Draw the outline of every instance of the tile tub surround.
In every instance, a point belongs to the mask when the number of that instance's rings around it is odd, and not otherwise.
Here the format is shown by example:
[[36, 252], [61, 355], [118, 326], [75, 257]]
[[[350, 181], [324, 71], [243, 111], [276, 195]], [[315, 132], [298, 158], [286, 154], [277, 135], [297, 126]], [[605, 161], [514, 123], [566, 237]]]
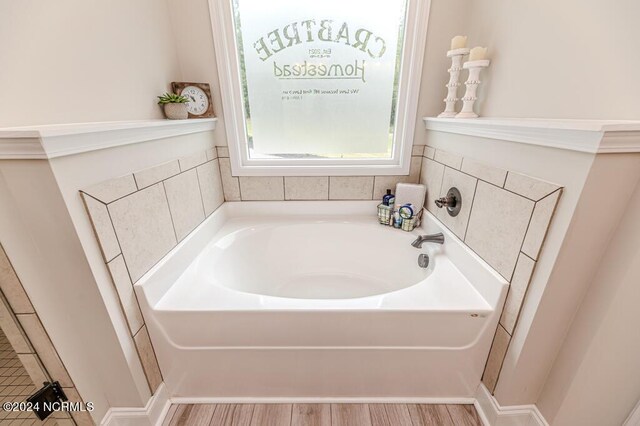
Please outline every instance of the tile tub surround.
[[[22, 386], [25, 393], [29, 387], [27, 394], [15, 394], [10, 398], [23, 400], [35, 391], [40, 384], [51, 379], [59, 381], [67, 396], [73, 401], [82, 402], [82, 399], [76, 389], [74, 384], [33, 307], [2, 246], [0, 244], [0, 328], [2, 332], [2, 345], [11, 345], [12, 352], [19, 361], [19, 368], [30, 378], [29, 383]], [[95, 424], [88, 412], [73, 412], [71, 417], [67, 412], [59, 412], [54, 414], [44, 422], [37, 420], [33, 414], [24, 411], [16, 422], [21, 421], [27, 422], [33, 420], [35, 424], [47, 424], [63, 426], [76, 424], [82, 426], [87, 426]], [[10, 377], [6, 373], [17, 375], [8, 368], [4, 372], [0, 372], [0, 386], [15, 385], [14, 381], [9, 382]], [[0, 422], [7, 421], [11, 418], [11, 412], [0, 412]], [[0, 396], [4, 400], [5, 389]], [[2, 367], [7, 367], [3, 361]]]
[[217, 151], [213, 148], [97, 184], [80, 191], [93, 226], [96, 237], [126, 318], [130, 333], [137, 350], [150, 389], [153, 394], [163, 380], [138, 302], [133, 289], [133, 284], [220, 206], [224, 202], [223, 181], [220, 171], [223, 166], [218, 158]]
[[[495, 388], [504, 358], [517, 323], [519, 314], [557, 204], [563, 189], [557, 185], [515, 172], [496, 168], [461, 155], [425, 146], [421, 167], [420, 180], [427, 188], [425, 208], [432, 213], [461, 240], [510, 282], [510, 287], [483, 377], [483, 382], [492, 393]], [[433, 200], [444, 196], [452, 185], [460, 190], [463, 198], [461, 211], [457, 217], [450, 217], [444, 209], [438, 209]]]
[[387, 189], [394, 191], [397, 183], [418, 183], [420, 178], [423, 150], [424, 146], [413, 146], [409, 175], [381, 176], [337, 176], [305, 177], [259, 176], [233, 176], [231, 170], [228, 147], [217, 147], [217, 154], [219, 158], [221, 177], [225, 201], [245, 201], [318, 200], [381, 200]]

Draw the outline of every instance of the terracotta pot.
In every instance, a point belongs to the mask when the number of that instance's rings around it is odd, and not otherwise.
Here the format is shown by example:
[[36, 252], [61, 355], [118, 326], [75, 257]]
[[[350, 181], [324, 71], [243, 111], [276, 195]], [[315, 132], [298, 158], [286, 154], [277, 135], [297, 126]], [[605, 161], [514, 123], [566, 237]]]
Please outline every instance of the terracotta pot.
[[187, 119], [188, 117], [187, 107], [186, 103], [169, 103], [164, 105], [164, 110], [165, 114], [168, 119]]

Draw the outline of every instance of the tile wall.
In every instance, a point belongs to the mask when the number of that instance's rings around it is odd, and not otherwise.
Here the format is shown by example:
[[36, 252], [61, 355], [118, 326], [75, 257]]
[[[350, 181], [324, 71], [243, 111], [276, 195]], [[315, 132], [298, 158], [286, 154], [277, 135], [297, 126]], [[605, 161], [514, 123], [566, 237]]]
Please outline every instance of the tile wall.
[[[483, 382], [493, 392], [530, 281], [562, 189], [557, 185], [514, 172], [495, 168], [460, 155], [426, 146], [414, 146], [410, 170], [408, 176], [326, 176], [322, 177], [232, 176], [228, 148], [221, 147], [105, 182], [83, 191], [83, 196], [105, 259], [117, 290], [151, 387], [154, 391], [162, 379], [132, 286], [148, 270], [224, 201], [287, 200], [364, 200], [381, 199], [387, 188], [394, 188], [398, 182], [423, 183], [427, 188], [426, 208], [511, 284], [483, 377]], [[462, 210], [458, 216], [450, 217], [445, 210], [436, 208], [434, 200], [444, 195], [453, 185], [461, 191], [463, 198]]]
[[133, 284], [222, 204], [224, 200], [218, 158], [214, 148], [107, 181], [80, 191], [114, 286], [120, 298], [121, 306], [127, 320], [130, 333], [138, 352], [152, 394], [163, 380], [143, 317], [133, 288]]
[[[31, 379], [31, 388], [34, 390], [50, 379], [59, 381], [70, 401], [77, 402], [83, 402], [74, 384], [33, 307], [2, 246], [0, 246], [0, 326], [3, 336], [11, 345], [22, 367], [14, 366], [16, 370], [23, 368]], [[73, 412], [71, 418], [68, 413], [59, 412], [52, 415], [46, 424], [52, 424], [56, 423], [61, 426], [70, 425], [74, 422], [81, 426], [95, 424], [88, 412]], [[19, 417], [25, 424], [41, 424], [33, 414], [29, 413], [29, 418]], [[0, 422], [8, 420], [13, 413], [0, 411]], [[0, 386], [7, 385], [7, 380], [0, 366]], [[26, 396], [22, 394], [11, 396], [25, 401]]]
[[364, 200], [381, 199], [388, 189], [393, 189], [398, 182], [412, 183], [418, 183], [420, 176], [420, 169], [422, 161], [423, 146], [414, 146], [413, 149], [409, 175], [403, 176], [333, 176], [311, 177], [253, 176], [232, 176], [229, 157], [228, 147], [217, 147], [225, 201], [287, 200]]
[[[427, 186], [426, 208], [511, 284], [483, 376], [483, 382], [492, 393], [495, 388], [504, 358], [514, 331], [524, 298], [562, 190], [558, 185], [517, 173], [492, 167], [459, 155], [425, 146], [420, 182]], [[462, 195], [462, 209], [458, 216], [450, 217], [445, 210], [436, 208], [434, 200], [445, 195], [452, 186], [458, 187]]]

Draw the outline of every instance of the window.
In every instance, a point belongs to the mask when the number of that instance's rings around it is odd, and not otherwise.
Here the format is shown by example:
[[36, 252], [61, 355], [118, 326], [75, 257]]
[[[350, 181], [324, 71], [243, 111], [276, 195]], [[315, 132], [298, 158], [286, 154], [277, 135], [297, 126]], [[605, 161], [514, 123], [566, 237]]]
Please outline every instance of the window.
[[211, 0], [214, 31], [233, 172], [237, 175], [315, 175], [398, 174], [408, 173], [422, 60], [427, 5], [417, 0]]

